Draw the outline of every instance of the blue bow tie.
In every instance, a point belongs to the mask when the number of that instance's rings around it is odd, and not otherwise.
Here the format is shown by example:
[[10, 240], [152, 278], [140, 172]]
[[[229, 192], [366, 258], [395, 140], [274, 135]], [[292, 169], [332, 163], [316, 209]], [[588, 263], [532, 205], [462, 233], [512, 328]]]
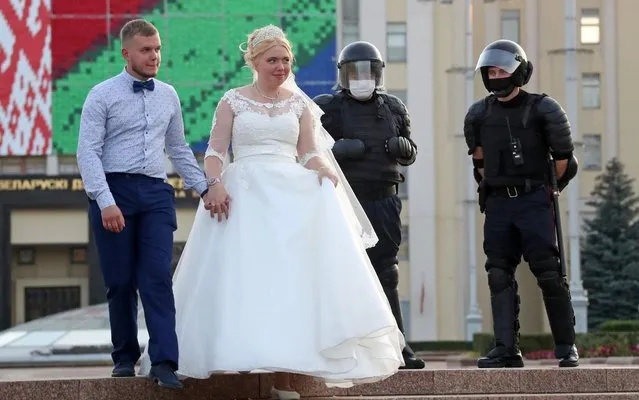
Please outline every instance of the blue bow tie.
[[134, 81], [133, 84], [133, 91], [136, 93], [144, 89], [146, 89], [152, 91], [154, 90], [154, 83], [153, 79], [151, 79], [144, 82], [138, 81]]

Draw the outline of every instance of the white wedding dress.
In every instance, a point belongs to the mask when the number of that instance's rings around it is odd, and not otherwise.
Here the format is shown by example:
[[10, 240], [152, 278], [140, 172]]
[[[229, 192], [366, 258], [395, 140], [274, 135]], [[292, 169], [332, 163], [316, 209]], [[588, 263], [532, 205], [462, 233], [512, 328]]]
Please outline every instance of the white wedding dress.
[[[235, 371], [276, 371], [297, 373], [323, 378], [329, 387], [349, 387], [355, 384], [378, 381], [394, 374], [403, 363], [404, 338], [397, 326], [386, 298], [366, 253], [367, 244], [361, 239], [349, 210], [339, 198], [337, 189], [327, 178], [320, 185], [317, 173], [305, 167], [300, 159], [315, 151], [309, 125], [300, 123], [304, 111], [309, 119], [308, 101], [298, 94], [274, 103], [261, 103], [243, 96], [236, 88], [225, 93], [216, 112], [208, 154], [228, 161], [226, 151], [232, 143], [233, 161], [223, 170], [222, 181], [231, 199], [229, 220], [218, 222], [200, 202], [191, 231], [174, 276], [174, 290], [176, 305], [176, 329], [179, 345], [179, 369], [177, 373], [179, 377], [206, 378], [212, 374]], [[145, 350], [140, 373], [147, 374], [151, 364]]]

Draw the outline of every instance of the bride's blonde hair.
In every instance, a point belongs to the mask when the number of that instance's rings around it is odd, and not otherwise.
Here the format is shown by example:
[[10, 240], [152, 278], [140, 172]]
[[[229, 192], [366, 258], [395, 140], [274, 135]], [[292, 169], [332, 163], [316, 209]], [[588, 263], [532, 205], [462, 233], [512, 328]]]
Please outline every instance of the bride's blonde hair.
[[291, 45], [282, 29], [274, 25], [270, 24], [268, 25], [257, 29], [248, 35], [248, 40], [246, 43], [246, 48], [242, 48], [240, 44], [240, 49], [244, 54], [245, 64], [255, 70], [256, 60], [267, 51], [273, 47], [279, 45], [287, 49], [292, 59], [294, 58]]

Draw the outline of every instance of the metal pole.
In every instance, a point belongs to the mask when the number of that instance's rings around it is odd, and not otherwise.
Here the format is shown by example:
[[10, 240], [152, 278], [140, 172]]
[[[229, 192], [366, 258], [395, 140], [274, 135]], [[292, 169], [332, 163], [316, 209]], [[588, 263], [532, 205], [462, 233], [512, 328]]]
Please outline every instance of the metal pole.
[[[587, 307], [588, 303], [587, 294], [584, 290], [581, 278], [580, 247], [579, 175], [568, 186], [568, 227], [570, 255], [570, 282], [573, 307], [575, 311], [576, 321], [575, 332], [587, 332]], [[579, 142], [578, 118], [577, 55], [577, 41], [576, 0], [564, 0], [565, 24], [565, 46], [566, 50], [565, 67], [565, 82], [566, 110], [571, 126], [573, 141]]]
[[[469, 303], [468, 312], [466, 318], [466, 340], [472, 341], [474, 334], [480, 332], [482, 327], [482, 316], [478, 306], [477, 279], [477, 260], [476, 237], [476, 211], [477, 207], [476, 196], [476, 183], [473, 174], [472, 167], [472, 162], [469, 156], [468, 160], [467, 191], [467, 226], [469, 290]], [[466, 110], [470, 107], [474, 101], [474, 84], [473, 80], [474, 76], [473, 41], [473, 17], [472, 0], [465, 0], [465, 20], [466, 24], [465, 43], [466, 84], [465, 88]]]

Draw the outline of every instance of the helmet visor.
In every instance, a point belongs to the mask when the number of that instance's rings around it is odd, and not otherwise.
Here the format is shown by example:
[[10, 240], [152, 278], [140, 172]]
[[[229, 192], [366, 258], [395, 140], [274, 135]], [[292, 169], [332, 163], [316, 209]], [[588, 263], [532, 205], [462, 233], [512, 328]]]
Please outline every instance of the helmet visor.
[[491, 49], [483, 52], [480, 56], [475, 69], [476, 71], [483, 67], [497, 67], [510, 74], [514, 73], [521, 63], [520, 57], [508, 51], [496, 49]]
[[355, 80], [359, 81], [366, 80], [371, 80], [375, 81], [375, 87], [379, 88], [383, 86], [383, 68], [382, 63], [378, 61], [362, 60], [358, 61], [347, 62], [342, 65], [339, 70], [339, 82], [341, 87], [345, 89], [350, 89], [350, 80]]

